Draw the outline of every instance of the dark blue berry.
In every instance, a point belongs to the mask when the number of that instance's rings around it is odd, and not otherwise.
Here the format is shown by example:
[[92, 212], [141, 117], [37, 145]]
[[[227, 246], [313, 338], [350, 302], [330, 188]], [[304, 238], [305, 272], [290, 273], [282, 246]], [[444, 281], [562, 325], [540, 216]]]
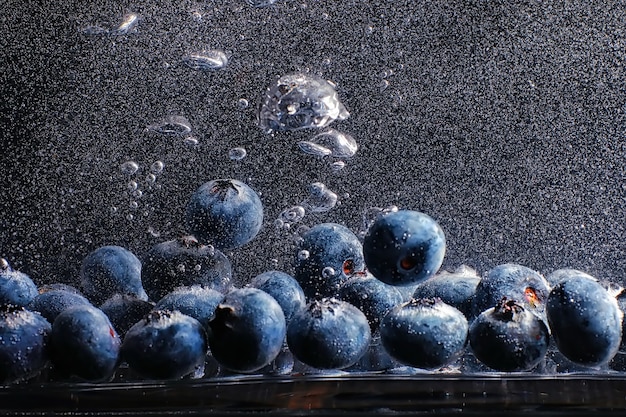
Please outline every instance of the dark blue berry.
[[295, 268], [294, 277], [300, 284], [305, 294], [309, 299], [336, 296], [340, 285], [347, 280], [356, 272], [363, 271], [365, 266], [363, 258], [363, 251], [361, 243], [356, 235], [347, 227], [334, 223], [322, 223], [314, 226], [303, 234], [295, 258]]
[[282, 308], [287, 324], [296, 312], [302, 309], [306, 304], [305, 295], [299, 283], [290, 275], [281, 271], [272, 270], [262, 273], [251, 280], [249, 286], [263, 290], [274, 298]]
[[152, 247], [143, 259], [142, 276], [143, 285], [150, 299], [156, 302], [177, 287], [199, 285], [224, 293], [231, 288], [232, 269], [231, 262], [222, 252], [209, 245], [200, 244], [194, 236], [185, 236], [177, 239], [160, 243]]
[[212, 245], [216, 248], [221, 250], [237, 248], [251, 241], [257, 235], [261, 228], [263, 220], [263, 209], [261, 201], [257, 193], [243, 182], [233, 179], [216, 179], [203, 184], [194, 192], [186, 206], [186, 224], [189, 232], [197, 238], [200, 242]]
[[74, 377], [90, 381], [106, 381], [112, 377], [117, 367], [121, 340], [107, 316], [99, 309], [90, 305], [76, 305], [65, 310], [58, 315], [52, 325], [50, 341], [54, 368], [57, 374], [63, 377]]
[[549, 342], [549, 331], [543, 320], [523, 307], [523, 304], [509, 299], [503, 298], [496, 306], [486, 310], [477, 317], [472, 323], [469, 330], [469, 340], [472, 351], [477, 359], [482, 363], [492, 369], [500, 371], [527, 371], [536, 367], [545, 357]]
[[443, 231], [434, 219], [423, 213], [410, 210], [401, 210], [380, 215], [369, 228], [363, 240], [363, 252], [367, 269], [377, 278], [390, 285], [406, 286], [419, 283], [433, 276], [439, 269], [444, 259], [446, 244]]
[[366, 317], [358, 308], [347, 302], [332, 298], [324, 298], [311, 301], [307, 306], [293, 317], [287, 329], [287, 341], [289, 348], [296, 359], [311, 367], [319, 369], [343, 369], [355, 364], [367, 351], [371, 341], [371, 333], [369, 324]]
[[402, 302], [402, 296], [398, 290], [394, 287], [386, 284], [367, 273], [356, 274], [350, 279], [342, 284], [338, 292], [338, 298], [353, 305], [363, 312], [367, 318], [373, 334], [378, 328], [381, 320], [390, 310]]
[[205, 360], [208, 352], [207, 337], [205, 329], [197, 320], [178, 311], [160, 310], [154, 310], [128, 330], [124, 339], [120, 352], [121, 359], [127, 363], [129, 368], [145, 378], [154, 379], [178, 379], [188, 376], [196, 376], [204, 371]]
[[11, 384], [30, 379], [38, 375], [48, 365], [49, 359], [48, 343], [51, 326], [49, 322], [38, 313], [27, 310], [22, 307], [3, 303], [0, 307], [0, 384]]
[[468, 322], [464, 315], [457, 309], [437, 299], [414, 299], [397, 306], [388, 313], [381, 322], [380, 329], [381, 341], [386, 351], [394, 358], [401, 363], [412, 367], [426, 369], [439, 369], [449, 364], [460, 357], [466, 344], [468, 329]]
[[480, 278], [475, 271], [467, 267], [462, 267], [453, 272], [444, 271], [437, 274], [432, 278], [417, 285], [413, 294], [413, 298], [439, 298], [445, 303], [454, 307], [460, 311], [468, 318], [472, 317], [472, 306], [473, 300]]
[[148, 301], [142, 300], [130, 295], [115, 294], [101, 305], [100, 308], [107, 316], [116, 330], [119, 336], [123, 339], [130, 328], [142, 319], [154, 308], [154, 304]]
[[212, 355], [224, 368], [234, 372], [248, 373], [259, 370], [275, 359], [280, 352], [284, 342], [286, 330], [286, 323], [284, 314], [279, 304], [272, 296], [261, 290], [249, 287], [230, 291], [215, 310], [215, 316], [209, 323], [209, 343]]
[[156, 303], [155, 310], [162, 310], [179, 311], [184, 314], [197, 319], [206, 329], [209, 322], [213, 317], [217, 307], [224, 298], [223, 294], [211, 288], [205, 288], [198, 286], [180, 287], [166, 295]]
[[38, 312], [52, 324], [56, 318], [61, 312], [70, 307], [77, 305], [92, 305], [83, 295], [76, 293], [60, 289], [58, 290], [51, 290], [43, 292], [37, 295], [27, 306], [29, 310]]
[[38, 294], [38, 290], [36, 285], [30, 277], [26, 274], [12, 269], [8, 262], [4, 259], [0, 259], [0, 304], [11, 304], [17, 306], [25, 306], [35, 298]]
[[616, 354], [620, 345], [622, 334], [622, 319], [623, 315], [614, 296], [610, 295], [606, 289], [592, 277], [586, 274], [570, 270], [567, 277], [563, 278], [551, 291], [547, 300], [547, 318], [558, 350], [571, 361], [578, 364], [588, 366], [602, 366], [609, 362]]
[[141, 278], [142, 263], [131, 251], [119, 246], [102, 246], [89, 253], [83, 260], [80, 275], [83, 294], [95, 305], [99, 305], [115, 294], [124, 294], [131, 295], [146, 301], [148, 297], [143, 288]]

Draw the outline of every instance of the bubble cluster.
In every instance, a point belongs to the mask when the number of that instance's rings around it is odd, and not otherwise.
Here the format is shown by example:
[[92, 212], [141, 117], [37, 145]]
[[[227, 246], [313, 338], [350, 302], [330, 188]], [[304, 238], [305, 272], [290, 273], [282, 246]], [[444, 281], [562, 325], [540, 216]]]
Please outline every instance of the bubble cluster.
[[207, 50], [195, 53], [186, 54], [182, 59], [183, 63], [194, 70], [209, 71], [213, 71], [218, 70], [226, 66], [228, 62], [228, 58], [224, 51], [217, 49], [210, 50]]
[[287, 131], [311, 128], [322, 128], [337, 120], [342, 120], [348, 117], [349, 113], [339, 99], [334, 86], [329, 82], [315, 75], [298, 73], [281, 76], [273, 85], [268, 88], [257, 115], [258, 126], [266, 133], [277, 131]]

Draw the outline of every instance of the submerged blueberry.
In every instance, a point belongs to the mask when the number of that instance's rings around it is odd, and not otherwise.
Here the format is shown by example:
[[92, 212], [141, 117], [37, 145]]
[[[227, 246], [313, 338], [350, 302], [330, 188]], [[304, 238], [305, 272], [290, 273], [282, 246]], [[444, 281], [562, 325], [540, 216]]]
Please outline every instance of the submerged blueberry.
[[50, 339], [53, 364], [56, 372], [63, 377], [76, 377], [90, 381], [106, 381], [112, 377], [118, 365], [118, 358], [121, 340], [107, 316], [99, 309], [90, 305], [76, 305], [65, 310], [58, 315], [53, 324]]
[[343, 369], [355, 364], [367, 351], [371, 341], [371, 333], [369, 324], [364, 314], [356, 307], [344, 301], [332, 298], [324, 298], [319, 300], [314, 300], [292, 318], [287, 330], [287, 341], [289, 348], [295, 357], [306, 365], [320, 369]]
[[22, 307], [3, 303], [0, 307], [0, 384], [10, 384], [27, 380], [38, 375], [47, 365], [49, 361], [49, 353], [48, 346], [51, 327], [50, 323], [38, 313], [27, 310]]
[[547, 300], [547, 318], [556, 344], [560, 352], [571, 361], [578, 364], [588, 366], [601, 366], [609, 362], [616, 354], [620, 345], [622, 334], [622, 322], [623, 314], [619, 308], [617, 301], [603, 286], [594, 279], [590, 279], [589, 275], [571, 270], [567, 277], [563, 278], [551, 291]]
[[93, 304], [98, 305], [115, 294], [126, 294], [135, 296], [140, 299], [147, 300], [148, 296], [144, 290], [141, 279], [141, 262], [131, 251], [119, 246], [112, 245], [99, 247], [87, 255], [83, 260], [80, 272], [82, 292]]
[[29, 310], [38, 312], [52, 324], [56, 318], [61, 312], [70, 307], [77, 305], [92, 305], [85, 297], [80, 294], [66, 290], [59, 289], [57, 290], [48, 290], [37, 295], [27, 306]]
[[443, 261], [446, 245], [444, 232], [434, 219], [423, 213], [410, 210], [400, 210], [380, 215], [368, 229], [363, 241], [363, 252], [367, 268], [375, 277], [390, 285], [406, 286], [419, 283], [433, 276], [439, 269]]
[[486, 310], [475, 319], [469, 329], [469, 339], [472, 352], [479, 361], [490, 368], [500, 371], [525, 371], [530, 370], [537, 366], [545, 356], [549, 341], [549, 332], [547, 327], [541, 319], [523, 307], [522, 303], [503, 298], [496, 306]]
[[143, 258], [142, 277], [143, 286], [150, 299], [156, 302], [177, 287], [198, 285], [224, 293], [231, 288], [232, 268], [230, 260], [219, 250], [211, 246], [199, 243], [194, 236], [183, 236], [183, 237], [154, 245]]
[[120, 350], [120, 357], [134, 371], [145, 378], [154, 379], [179, 379], [186, 376], [203, 372], [208, 349], [206, 332], [204, 328], [197, 320], [178, 311], [154, 310], [130, 328], [127, 332]]
[[155, 310], [163, 310], [178, 311], [196, 319], [206, 328], [209, 322], [213, 317], [216, 309], [225, 296], [221, 293], [211, 288], [205, 288], [198, 286], [193, 286], [189, 287], [180, 287], [169, 293], [159, 300], [154, 307]]
[[[314, 226], [303, 234], [295, 258], [295, 268], [294, 277], [300, 284], [306, 296], [310, 299], [317, 297], [329, 297], [336, 296], [340, 285], [347, 280], [356, 272], [363, 271], [365, 266], [363, 258], [363, 248], [357, 236], [347, 227], [334, 223], [322, 223]], [[307, 256], [302, 256], [303, 252]]]
[[233, 179], [217, 179], [205, 183], [198, 188], [192, 195], [186, 206], [186, 224], [189, 231], [194, 236], [202, 243], [211, 245], [220, 250], [237, 248], [249, 242], [256, 237], [261, 228], [263, 220], [263, 206], [257, 193], [243, 182]]
[[388, 313], [381, 322], [380, 329], [381, 341], [386, 351], [394, 358], [405, 365], [425, 369], [439, 369], [456, 360], [462, 353], [466, 343], [468, 330], [468, 322], [464, 315], [457, 309], [437, 299], [415, 299], [397, 306]]
[[285, 338], [286, 328], [285, 317], [281, 307], [275, 299], [265, 292], [256, 288], [241, 288], [228, 293], [216, 309], [214, 318], [209, 323], [209, 344], [213, 357], [225, 368], [231, 371], [246, 373], [257, 371], [270, 363], [280, 352]]
[[0, 261], [0, 304], [10, 304], [18, 306], [25, 306], [35, 298], [38, 294], [38, 290], [36, 285], [28, 275], [19, 271], [13, 269], [5, 259], [1, 258]]
[[248, 286], [263, 290], [274, 298], [282, 308], [287, 324], [296, 312], [302, 309], [306, 304], [305, 295], [299, 283], [290, 275], [281, 271], [272, 270], [264, 272], [252, 279]]
[[148, 301], [142, 300], [130, 295], [115, 294], [101, 305], [100, 308], [107, 316], [111, 322], [114, 328], [123, 340], [128, 330], [135, 324], [145, 317], [145, 315], [153, 309], [154, 304]]

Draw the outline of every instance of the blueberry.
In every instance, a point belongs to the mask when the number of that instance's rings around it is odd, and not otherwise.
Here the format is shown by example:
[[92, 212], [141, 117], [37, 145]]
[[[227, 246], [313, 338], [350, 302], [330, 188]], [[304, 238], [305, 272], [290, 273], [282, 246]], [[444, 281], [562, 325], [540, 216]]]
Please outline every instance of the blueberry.
[[185, 236], [177, 239], [160, 243], [152, 247], [143, 259], [142, 276], [143, 286], [151, 300], [158, 301], [177, 287], [199, 285], [224, 293], [231, 288], [232, 269], [231, 262], [222, 252], [209, 245], [200, 244], [194, 236]]
[[623, 315], [619, 308], [617, 301], [602, 285], [588, 275], [571, 269], [568, 276], [563, 278], [551, 291], [547, 300], [547, 318], [558, 350], [572, 362], [587, 366], [602, 366], [609, 362], [616, 354], [620, 345], [622, 333], [622, 319]]
[[306, 305], [305, 295], [299, 283], [290, 275], [281, 271], [271, 270], [273, 271], [267, 271], [258, 275], [251, 280], [249, 284], [250, 287], [261, 289], [273, 297], [281, 307], [288, 323], [294, 315]]
[[302, 310], [293, 317], [287, 329], [287, 343], [294, 357], [308, 366], [319, 369], [341, 369], [349, 367], [357, 362], [367, 351], [371, 341], [371, 333], [369, 324], [365, 315], [357, 308], [349, 303], [333, 298], [324, 298], [317, 300], [313, 300]]
[[242, 246], [255, 238], [261, 228], [263, 220], [263, 206], [257, 193], [243, 182], [233, 179], [217, 179], [205, 183], [198, 188], [192, 195], [186, 206], [186, 224], [190, 233], [203, 243], [212, 245], [216, 248], [222, 250], [232, 249]]
[[0, 384], [11, 384], [30, 379], [38, 375], [48, 365], [49, 359], [48, 343], [51, 326], [49, 322], [38, 313], [27, 310], [23, 307], [4, 303], [0, 308]]
[[154, 304], [148, 301], [142, 300], [130, 295], [115, 294], [103, 303], [100, 308], [107, 316], [120, 337], [124, 339], [127, 332], [131, 327], [142, 319], [154, 308]]
[[0, 257], [0, 304], [10, 304], [18, 306], [25, 306], [37, 296], [38, 292], [37, 286], [27, 274], [12, 269], [8, 262], [4, 259]]
[[110, 379], [117, 368], [121, 341], [119, 336], [106, 315], [96, 307], [89, 305], [76, 305], [61, 312], [56, 318], [52, 326], [50, 341], [52, 353], [52, 361], [56, 372], [63, 377], [75, 377], [90, 381], [105, 381]]
[[413, 294], [413, 298], [438, 298], [447, 304], [456, 308], [464, 314], [468, 318], [472, 317], [472, 306], [473, 300], [480, 278], [474, 270], [465, 266], [463, 266], [453, 272], [443, 271], [437, 274], [432, 278], [417, 285]]
[[348, 302], [356, 307], [364, 313], [368, 320], [371, 332], [374, 333], [378, 328], [381, 320], [391, 309], [402, 302], [402, 296], [398, 290], [394, 287], [386, 284], [367, 273], [356, 274], [350, 279], [342, 284], [339, 289], [338, 295], [338, 299]]
[[128, 330], [121, 347], [120, 354], [122, 360], [126, 362], [131, 369], [145, 378], [152, 379], [178, 379], [203, 372], [206, 357], [208, 352], [207, 337], [205, 329], [197, 320], [178, 311], [160, 310], [154, 310]]
[[305, 294], [309, 299], [336, 296], [340, 285], [349, 279], [352, 274], [364, 270], [363, 249], [358, 237], [347, 227], [334, 223], [322, 223], [314, 226], [304, 233], [298, 247], [295, 259], [295, 268], [294, 277], [300, 284]]
[[484, 311], [496, 305], [505, 297], [522, 305], [524, 309], [533, 312], [545, 321], [545, 305], [550, 289], [549, 285], [545, 278], [537, 272], [527, 267], [512, 263], [499, 265], [489, 270], [481, 279], [476, 287], [475, 296], [473, 300], [472, 309], [473, 316], [477, 316]]
[[85, 297], [80, 294], [61, 289], [57, 290], [48, 290], [37, 295], [27, 306], [29, 310], [38, 312], [52, 324], [56, 318], [61, 312], [70, 307], [77, 305], [92, 305]]
[[75, 286], [64, 283], [51, 283], [42, 285], [38, 288], [38, 293], [40, 294], [44, 293], [48, 291], [56, 290], [60, 290], [76, 294], [83, 295]]
[[490, 368], [500, 371], [526, 371], [534, 368], [544, 359], [549, 343], [549, 331], [543, 320], [523, 307], [523, 304], [511, 299], [504, 298], [494, 306], [484, 311], [472, 322], [469, 331], [469, 340], [472, 351], [479, 361]]
[[439, 270], [444, 258], [446, 245], [443, 231], [434, 219], [423, 213], [410, 210], [400, 210], [380, 215], [368, 229], [363, 241], [363, 252], [367, 269], [377, 278], [390, 285], [406, 286], [419, 283], [433, 276]]
[[80, 272], [82, 290], [84, 295], [97, 306], [115, 294], [126, 294], [135, 296], [140, 299], [147, 301], [148, 297], [143, 288], [141, 278], [141, 262], [131, 251], [119, 246], [102, 246], [89, 253], [83, 260]]
[[439, 299], [415, 299], [397, 306], [388, 313], [381, 322], [380, 329], [381, 341], [388, 354], [401, 363], [412, 367], [426, 369], [439, 369], [456, 360], [462, 353], [466, 344], [468, 329], [468, 322], [464, 315], [457, 309], [445, 303]]
[[184, 314], [197, 319], [206, 329], [209, 322], [213, 317], [217, 307], [224, 298], [223, 294], [210, 288], [205, 288], [198, 286], [180, 287], [166, 295], [156, 303], [154, 309], [161, 310], [179, 311]]
[[281, 307], [274, 298], [265, 292], [256, 288], [243, 288], [229, 292], [215, 310], [215, 317], [209, 323], [209, 344], [213, 357], [225, 368], [234, 372], [247, 373], [259, 370], [275, 359], [280, 352], [284, 342], [286, 330], [286, 323], [284, 314]]

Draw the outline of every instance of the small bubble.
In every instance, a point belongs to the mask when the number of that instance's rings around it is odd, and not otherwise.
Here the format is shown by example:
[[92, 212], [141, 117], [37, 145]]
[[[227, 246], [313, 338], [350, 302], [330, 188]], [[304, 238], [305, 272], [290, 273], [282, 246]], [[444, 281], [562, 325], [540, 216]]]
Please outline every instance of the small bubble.
[[331, 169], [333, 172], [337, 172], [343, 169], [346, 165], [347, 164], [343, 161], [336, 161], [331, 164]]
[[274, 4], [278, 0], [246, 0], [247, 3], [251, 6], [257, 8], [261, 8], [270, 6]]
[[0, 270], [6, 271], [10, 269], [10, 265], [8, 261], [6, 259], [2, 258], [0, 258]]
[[355, 155], [358, 149], [358, 145], [352, 136], [334, 129], [329, 129], [314, 136], [310, 142], [330, 150], [330, 155], [337, 158], [349, 158]]
[[224, 52], [220, 50], [215, 49], [213, 50], [208, 50], [189, 54], [183, 57], [183, 62], [189, 67], [195, 70], [210, 71], [218, 70], [226, 66], [228, 62], [228, 58]]
[[132, 32], [135, 32], [140, 20], [140, 16], [135, 13], [129, 13], [123, 16], [122, 21], [116, 28], [111, 31], [111, 34], [116, 35], [125, 35]]
[[151, 125], [147, 126], [146, 130], [161, 134], [170, 135], [184, 135], [190, 133], [192, 129], [191, 125], [189, 121], [186, 117], [178, 115], [169, 115], [160, 121]]
[[215, 255], [215, 249], [213, 245], [208, 245], [206, 246], [207, 254], [211, 257]]
[[320, 182], [316, 182], [309, 186], [309, 198], [302, 203], [302, 205], [312, 212], [325, 212], [330, 210], [336, 206], [338, 201], [338, 195], [326, 188], [324, 184]]
[[270, 260], [270, 264], [272, 268], [277, 268], [279, 263], [278, 260], [279, 259], [273, 258], [271, 259]]
[[129, 192], [133, 192], [134, 191], [138, 188], [138, 185], [136, 181], [131, 181], [127, 184], [127, 188]]
[[274, 224], [275, 228], [280, 229], [282, 229], [284, 225], [284, 221], [280, 219], [276, 219], [274, 222]]
[[156, 179], [156, 176], [153, 174], [151, 173], [146, 176], [146, 181], [148, 184], [152, 184], [155, 183]]
[[192, 136], [188, 136], [190, 137], [186, 137], [183, 141], [186, 145], [193, 147], [195, 147], [197, 144], [198, 146], [199, 140], [198, 139]]
[[302, 250], [298, 252], [297, 256], [299, 260], [304, 260], [308, 259], [310, 255], [309, 251], [305, 250]]
[[143, 194], [144, 193], [140, 190], [135, 190], [134, 192], [133, 190], [132, 196], [136, 198], [141, 198]]
[[147, 230], [150, 235], [154, 237], [160, 237], [160, 233], [155, 230], [152, 226], [149, 226]]
[[374, 30], [374, 29], [373, 25], [367, 25], [365, 28], [365, 34], [368, 36], [373, 34]]
[[381, 81], [379, 84], [379, 91], [382, 92], [388, 88], [390, 84], [388, 80], [381, 80]]
[[197, 272], [199, 272], [202, 268], [203, 267], [199, 264], [198, 264], [194, 266], [194, 270]]
[[152, 164], [150, 169], [153, 174], [158, 174], [162, 172], [165, 166], [163, 162], [159, 160], [157, 160]]
[[247, 152], [244, 148], [240, 147], [236, 147], [229, 150], [228, 155], [230, 159], [234, 161], [238, 161], [242, 160], [247, 156]]
[[279, 216], [280, 220], [286, 223], [295, 223], [301, 221], [305, 215], [305, 211], [304, 207], [296, 205], [296, 206], [291, 207], [282, 211]]
[[240, 98], [237, 102], [237, 107], [241, 110], [246, 109], [249, 105], [249, 104], [248, 100], [244, 98]]
[[120, 165], [120, 170], [123, 174], [127, 175], [131, 175], [135, 174], [138, 170], [139, 166], [136, 162], [132, 161], [127, 161]]
[[113, 205], [110, 209], [110, 213], [114, 215], [117, 214], [118, 210], [118, 208], [114, 206]]
[[320, 157], [330, 156], [333, 152], [331, 150], [319, 144], [309, 141], [301, 141], [297, 143], [299, 147], [304, 153]]
[[177, 266], [177, 270], [182, 273], [184, 273], [186, 270], [186, 268], [184, 264], [180, 264]]
[[127, 213], [126, 219], [130, 221], [134, 219], [134, 215], [129, 213], [128, 215]]
[[326, 278], [330, 278], [334, 276], [335, 275], [335, 271], [332, 267], [328, 266], [322, 269], [322, 277]]
[[132, 209], [137, 209], [138, 207], [138, 203], [136, 201], [132, 201], [129, 203], [129, 207]]

